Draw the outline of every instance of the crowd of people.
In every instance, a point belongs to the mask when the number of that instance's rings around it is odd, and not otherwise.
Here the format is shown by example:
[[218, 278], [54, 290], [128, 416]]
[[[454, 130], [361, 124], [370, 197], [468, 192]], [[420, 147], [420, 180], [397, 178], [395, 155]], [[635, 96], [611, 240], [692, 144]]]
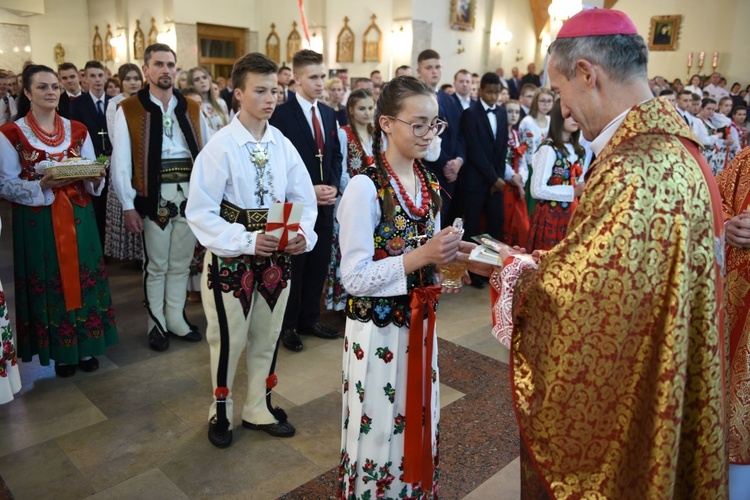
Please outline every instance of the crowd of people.
[[[439, 266], [467, 259], [473, 237], [486, 234], [511, 246], [494, 267], [472, 263], [465, 281], [480, 289], [492, 283], [494, 331], [511, 348], [526, 488], [560, 496], [587, 490], [617, 494], [619, 487], [660, 497], [663, 477], [678, 477], [674, 489], [726, 488], [721, 470], [724, 437], [702, 442], [708, 424], [720, 427], [717, 380], [693, 387], [692, 361], [717, 374], [722, 290], [713, 265], [699, 266], [694, 248], [702, 248], [704, 263], [719, 260], [711, 211], [716, 209], [713, 175], [747, 184], [731, 160], [747, 158], [747, 110], [750, 94], [715, 73], [705, 80], [696, 74], [687, 85], [645, 76], [647, 49], [628, 18], [596, 18], [606, 28], [590, 34], [591, 16], [611, 16], [618, 11], [596, 11], [566, 25], [550, 49], [549, 88], [531, 63], [523, 76], [515, 66], [506, 80], [502, 68], [481, 75], [462, 69], [445, 85], [440, 54], [428, 49], [419, 54], [416, 69], [402, 65], [388, 82], [379, 71], [352, 79], [344, 68], [329, 74], [322, 55], [307, 49], [294, 54], [291, 69], [255, 52], [238, 59], [229, 77], [214, 78], [205, 67], [180, 70], [175, 52], [164, 43], [147, 46], [141, 67], [125, 63], [114, 76], [98, 61], [49, 67], [28, 63], [20, 75], [0, 70], [0, 197], [13, 202], [16, 342], [10, 330], [7, 305], [0, 287], [0, 403], [10, 401], [20, 388], [16, 358], [54, 364], [60, 378], [99, 368], [97, 357], [119, 341], [104, 259], [142, 261], [147, 346], [163, 353], [172, 341], [201, 342], [204, 335], [184, 315], [187, 297], [203, 301], [215, 397], [208, 411], [208, 439], [220, 449], [232, 445], [233, 383], [241, 353], [247, 348], [247, 387], [241, 426], [285, 438], [296, 433], [286, 413], [270, 401], [278, 347], [301, 352], [305, 335], [338, 340], [341, 333], [320, 323], [321, 305], [347, 315], [343, 359], [342, 441], [338, 485], [341, 498], [388, 497], [433, 498], [439, 487], [439, 377], [435, 313], [441, 292]], [[643, 446], [636, 452], [618, 454], [653, 466], [654, 479], [636, 487], [643, 474], [622, 478], [580, 473], [597, 458], [560, 459], [572, 451], [566, 443], [575, 414], [589, 422], [585, 439], [595, 448]], [[615, 385], [596, 385], [590, 406], [566, 407], [545, 383], [582, 391], [560, 366], [584, 377], [595, 364], [590, 357], [621, 358], [596, 375]], [[658, 448], [645, 435], [605, 437], [624, 410], [616, 405], [626, 400], [643, 406], [628, 423], [671, 432], [672, 440]], [[80, 158], [105, 160], [109, 168], [102, 176], [62, 179], [44, 171], [48, 163]], [[279, 237], [265, 233], [269, 209], [278, 202], [300, 206], [300, 219]], [[733, 202], [728, 242], [746, 255], [750, 241], [747, 203]], [[641, 359], [635, 338], [647, 343], [653, 330], [666, 345], [677, 346], [673, 362]], [[700, 466], [680, 469], [686, 438], [706, 451]], [[668, 402], [673, 372], [681, 373], [684, 395]], [[699, 289], [702, 303], [684, 303], [671, 292]], [[703, 401], [712, 411], [690, 406], [697, 413], [679, 428], [689, 401]], [[607, 59], [611, 45], [596, 45], [604, 38], [615, 40], [625, 57]], [[657, 405], [677, 409], [667, 417], [649, 413]], [[579, 347], [595, 338], [601, 343], [588, 354]], [[620, 471], [627, 459], [600, 459]], [[538, 421], [542, 406], [555, 416]], [[632, 373], [642, 363], [645, 380]], [[640, 298], [633, 288], [653, 292]]]

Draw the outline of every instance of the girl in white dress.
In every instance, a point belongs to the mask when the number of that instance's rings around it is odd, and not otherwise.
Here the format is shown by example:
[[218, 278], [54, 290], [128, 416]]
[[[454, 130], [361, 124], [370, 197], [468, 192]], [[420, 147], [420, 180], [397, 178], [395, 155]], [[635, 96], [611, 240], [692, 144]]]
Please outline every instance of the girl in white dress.
[[434, 498], [438, 491], [439, 377], [437, 363], [437, 340], [434, 329], [434, 314], [439, 293], [435, 265], [454, 261], [462, 234], [450, 227], [439, 232], [440, 197], [436, 180], [421, 163], [435, 137], [444, 130], [445, 124], [438, 117], [438, 106], [434, 91], [413, 77], [399, 77], [384, 85], [377, 104], [374, 136], [386, 135], [389, 148], [382, 154], [380, 140], [373, 143], [374, 166], [364, 169], [350, 180], [339, 207], [342, 282], [349, 293], [343, 359], [342, 451], [338, 479], [338, 497], [350, 499], [377, 498]]
[[195, 67], [188, 71], [187, 78], [188, 86], [194, 87], [201, 95], [202, 100], [201, 109], [208, 122], [210, 130], [214, 133], [229, 123], [229, 112], [223, 99], [217, 99], [212, 91], [212, 78], [203, 68]]

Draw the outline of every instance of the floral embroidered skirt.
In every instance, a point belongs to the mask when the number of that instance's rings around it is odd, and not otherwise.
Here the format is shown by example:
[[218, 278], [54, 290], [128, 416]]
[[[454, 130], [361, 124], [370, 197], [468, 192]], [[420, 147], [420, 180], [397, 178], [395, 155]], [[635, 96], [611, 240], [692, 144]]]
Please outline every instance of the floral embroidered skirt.
[[14, 262], [17, 345], [19, 356], [23, 361], [29, 361], [37, 354], [41, 365], [49, 365], [50, 359], [67, 364], [77, 364], [81, 357], [105, 354], [107, 346], [116, 344], [118, 339], [107, 276], [92, 206], [88, 204], [84, 207], [73, 204], [78, 253], [82, 308], [66, 311], [62, 287], [50, 206], [42, 207], [13, 206]]
[[107, 198], [106, 213], [106, 221], [104, 255], [120, 260], [137, 260], [139, 261], [143, 259], [142, 243], [142, 235], [133, 233], [125, 228], [123, 210], [118, 198], [112, 189]]
[[437, 334], [434, 342], [432, 363], [433, 379], [431, 399], [432, 413], [432, 446], [435, 469], [432, 491], [423, 492], [420, 483], [403, 483], [404, 436], [406, 404], [407, 351], [409, 334], [408, 327], [398, 327], [392, 324], [379, 328], [370, 322], [347, 319], [343, 357], [342, 449], [338, 478], [338, 499], [408, 498], [429, 499], [438, 494], [439, 392], [439, 380], [437, 362]]
[[530, 227], [529, 240], [526, 250], [530, 252], [534, 250], [550, 250], [565, 237], [569, 222], [574, 210], [573, 203], [541, 200], [537, 202]]
[[16, 351], [14, 346], [9, 317], [8, 309], [1, 282], [0, 284], [0, 392], [0, 404], [6, 403], [13, 400], [14, 396], [21, 388], [21, 384], [17, 361]]
[[341, 251], [339, 241], [339, 225], [338, 221], [334, 219], [333, 237], [332, 242], [331, 257], [324, 289], [324, 298], [326, 309], [336, 311], [341, 311], [345, 309], [347, 299], [348, 295], [343, 285], [340, 267], [341, 259]]

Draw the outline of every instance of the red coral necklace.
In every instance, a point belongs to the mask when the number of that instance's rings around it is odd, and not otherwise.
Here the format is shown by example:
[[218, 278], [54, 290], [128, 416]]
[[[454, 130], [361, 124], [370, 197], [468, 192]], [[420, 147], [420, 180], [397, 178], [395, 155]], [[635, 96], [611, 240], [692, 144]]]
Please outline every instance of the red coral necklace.
[[398, 176], [396, 175], [383, 154], [382, 159], [385, 167], [398, 186], [400, 194], [411, 214], [412, 214], [418, 217], [424, 217], [428, 212], [430, 200], [430, 193], [423, 175], [416, 162], [413, 165], [414, 171], [418, 178], [421, 185], [421, 191], [422, 199], [421, 206], [418, 208], [403, 186]]
[[26, 114], [26, 121], [32, 131], [41, 142], [48, 146], [53, 147], [59, 146], [64, 141], [64, 131], [63, 122], [59, 115], [55, 114], [55, 125], [54, 130], [50, 133], [44, 131], [36, 120], [33, 111]]

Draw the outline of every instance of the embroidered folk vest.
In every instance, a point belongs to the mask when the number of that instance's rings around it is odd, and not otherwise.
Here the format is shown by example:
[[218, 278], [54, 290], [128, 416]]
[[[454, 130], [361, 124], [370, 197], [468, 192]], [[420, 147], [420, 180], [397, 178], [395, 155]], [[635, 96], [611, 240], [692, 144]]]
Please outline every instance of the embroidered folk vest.
[[[132, 185], [136, 192], [135, 207], [141, 216], [156, 216], [159, 204], [161, 159], [163, 131], [162, 122], [162, 108], [150, 100], [148, 86], [119, 104], [125, 115], [131, 142], [132, 166]], [[177, 101], [175, 112], [179, 129], [185, 138], [193, 160], [197, 157], [202, 145], [200, 126], [200, 105], [194, 101], [185, 99], [178, 91], [173, 91]]]
[[[427, 242], [435, 234], [435, 225], [432, 202], [426, 215], [418, 219], [413, 219], [406, 208], [401, 205], [391, 184], [387, 179], [381, 179], [374, 167], [367, 167], [358, 172], [369, 177], [375, 185], [382, 214], [384, 193], [388, 190], [396, 203], [393, 221], [388, 220], [383, 215], [373, 234], [374, 250], [373, 260], [377, 261], [388, 257], [401, 255]], [[372, 321], [377, 327], [384, 327], [391, 323], [399, 327], [409, 324], [411, 312], [409, 305], [409, 296], [407, 294], [393, 297], [358, 297], [350, 295], [347, 301], [346, 313], [349, 318], [364, 322]], [[417, 287], [434, 285], [436, 280], [435, 265], [429, 265], [407, 275], [407, 293]], [[423, 167], [423, 172], [426, 182], [431, 185], [436, 182], [434, 176]]]

